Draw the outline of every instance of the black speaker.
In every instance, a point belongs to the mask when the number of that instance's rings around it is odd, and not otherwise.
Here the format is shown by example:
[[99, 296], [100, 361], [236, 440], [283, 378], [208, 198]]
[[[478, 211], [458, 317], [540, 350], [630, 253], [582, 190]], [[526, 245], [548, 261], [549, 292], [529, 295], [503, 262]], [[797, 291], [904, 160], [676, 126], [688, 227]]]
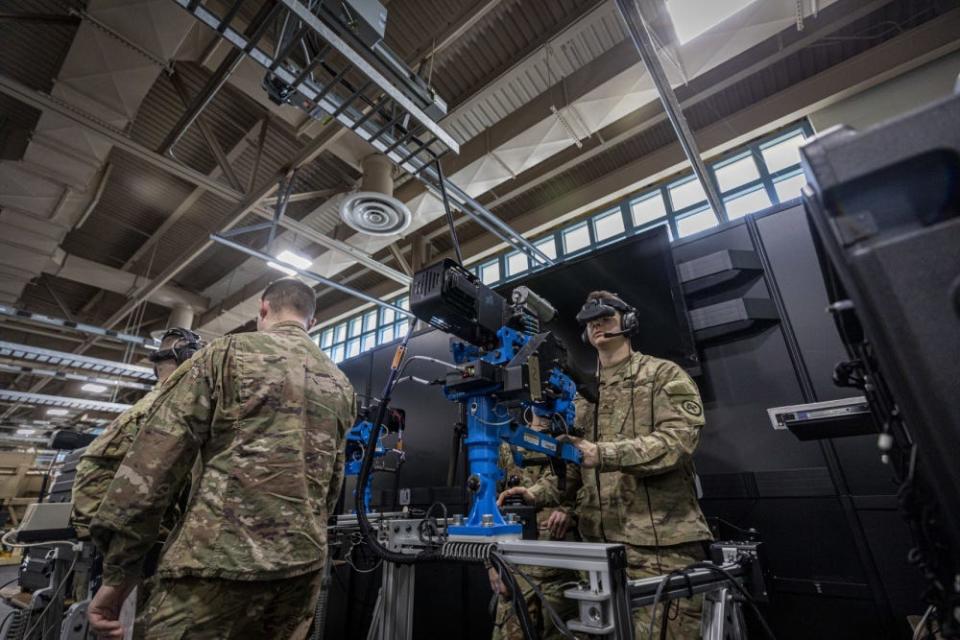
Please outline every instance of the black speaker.
[[[830, 129], [800, 149], [809, 185], [803, 189], [804, 201], [823, 265], [828, 289], [839, 330], [855, 364], [862, 369], [871, 382], [863, 387], [874, 411], [889, 428], [889, 456], [901, 455], [891, 466], [901, 477], [905, 508], [917, 529], [925, 531], [915, 542], [955, 603], [940, 608], [960, 607], [960, 592], [952, 577], [960, 567], [960, 467], [956, 462], [960, 444], [960, 295], [960, 96], [952, 97], [864, 132], [843, 128]], [[951, 632], [960, 634], [960, 624], [953, 620]], [[941, 610], [941, 621], [953, 614]]]

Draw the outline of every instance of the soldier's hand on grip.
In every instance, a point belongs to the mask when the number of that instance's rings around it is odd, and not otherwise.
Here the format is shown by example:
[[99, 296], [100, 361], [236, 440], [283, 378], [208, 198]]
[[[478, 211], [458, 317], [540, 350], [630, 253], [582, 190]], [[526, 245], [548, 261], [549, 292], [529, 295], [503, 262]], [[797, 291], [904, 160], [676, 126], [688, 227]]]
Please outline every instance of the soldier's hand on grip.
[[507, 498], [513, 495], [517, 495], [521, 496], [525, 503], [532, 505], [534, 504], [534, 498], [532, 493], [525, 487], [517, 486], [506, 490], [501, 493], [498, 498], [498, 507], [502, 507]]

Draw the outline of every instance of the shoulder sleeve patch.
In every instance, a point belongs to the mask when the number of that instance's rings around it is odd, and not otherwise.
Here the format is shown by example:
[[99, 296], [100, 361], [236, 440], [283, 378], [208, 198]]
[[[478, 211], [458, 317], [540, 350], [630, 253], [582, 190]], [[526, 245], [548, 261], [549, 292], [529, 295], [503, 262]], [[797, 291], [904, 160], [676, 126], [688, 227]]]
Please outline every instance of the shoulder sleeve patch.
[[673, 380], [667, 383], [664, 387], [664, 392], [671, 396], [678, 395], [697, 395], [698, 391], [692, 382], [688, 380], [681, 379], [679, 380]]

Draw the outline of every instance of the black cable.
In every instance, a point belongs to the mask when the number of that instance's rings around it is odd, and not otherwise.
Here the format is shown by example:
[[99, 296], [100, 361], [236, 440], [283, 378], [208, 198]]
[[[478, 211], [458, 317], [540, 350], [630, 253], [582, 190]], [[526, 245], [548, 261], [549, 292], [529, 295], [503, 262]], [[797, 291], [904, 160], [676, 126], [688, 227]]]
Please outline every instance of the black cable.
[[456, 231], [452, 213], [450, 206], [445, 184], [445, 180], [439, 158], [435, 161], [446, 219], [448, 225], [457, 262], [463, 267], [463, 259], [459, 241]]
[[497, 551], [491, 551], [489, 555], [490, 563], [496, 568], [501, 579], [510, 593], [514, 612], [517, 616], [525, 640], [539, 640], [540, 634], [531, 621], [523, 595], [513, 573], [518, 570], [510, 565]]
[[514, 567], [514, 571], [522, 577], [531, 587], [536, 595], [540, 600], [543, 607], [551, 619], [555, 628], [566, 638], [572, 640], [576, 640], [576, 636], [571, 633], [564, 622], [545, 596], [537, 583], [533, 581], [530, 577], [517, 567]]
[[[683, 575], [686, 569], [675, 569], [665, 576], [658, 585], [651, 608], [651, 617], [649, 627], [649, 639], [653, 640], [655, 631], [656, 617], [657, 607], [662, 597], [666, 585], [673, 576]], [[667, 603], [665, 603], [664, 619], [667, 614], [666, 609]]]
[[[368, 519], [364, 509], [357, 509], [358, 521], [362, 534], [375, 554], [385, 560], [396, 564], [407, 565], [416, 563], [438, 561], [442, 559], [435, 550], [425, 551], [410, 555], [392, 551], [381, 544]], [[383, 390], [374, 425], [383, 424], [395, 384], [405, 356], [408, 343], [416, 320], [412, 318], [408, 330], [396, 352]], [[356, 499], [361, 501], [360, 492], [367, 482], [372, 470], [376, 443], [380, 429], [371, 429], [366, 442], [363, 457], [355, 491]]]
[[725, 577], [730, 584], [739, 592], [748, 603], [755, 614], [766, 636], [771, 640], [776, 640], [776, 637], [763, 615], [760, 612], [755, 600], [750, 594], [736, 578], [726, 570], [710, 562], [698, 562], [687, 566], [683, 571], [688, 571], [699, 568], [704, 569], [718, 573]]

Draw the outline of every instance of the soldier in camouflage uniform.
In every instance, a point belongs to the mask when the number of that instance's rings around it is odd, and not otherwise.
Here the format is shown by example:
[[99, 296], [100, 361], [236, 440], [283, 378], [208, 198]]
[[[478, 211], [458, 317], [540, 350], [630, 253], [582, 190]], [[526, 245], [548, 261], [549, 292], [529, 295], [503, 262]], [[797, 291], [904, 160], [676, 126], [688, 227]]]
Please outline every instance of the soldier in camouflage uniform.
[[202, 458], [202, 471], [180, 527], [165, 548], [157, 572], [162, 580], [149, 599], [147, 638], [303, 638], [308, 630], [325, 560], [327, 515], [337, 501], [343, 473], [343, 436], [356, 416], [355, 395], [348, 381], [305, 332], [313, 323], [316, 300], [312, 289], [293, 277], [272, 282], [261, 298], [257, 332], [226, 335], [201, 350], [164, 385], [132, 447], [122, 463], [91, 526], [91, 534], [104, 550], [104, 584], [91, 602], [88, 614], [92, 629], [103, 638], [123, 638], [123, 627], [117, 620], [120, 604], [140, 575], [144, 557], [158, 535], [160, 520], [198, 452]]
[[[544, 598], [563, 621], [577, 616], [577, 604], [563, 596], [563, 590], [579, 580], [577, 571], [533, 566], [521, 566], [521, 571], [535, 582]], [[574, 520], [570, 514], [574, 508], [572, 503], [554, 508], [541, 509], [537, 514], [537, 522], [540, 538], [555, 540], [578, 540], [573, 530]], [[490, 569], [491, 585], [495, 592], [500, 592], [492, 640], [521, 640], [524, 636], [510, 600], [499, 584], [499, 577], [494, 569]], [[554, 625], [534, 587], [521, 576], [517, 576], [517, 583], [521, 586], [531, 621], [543, 640], [550, 640], [563, 637]], [[543, 477], [548, 467], [542, 466], [518, 467], [514, 459], [510, 446], [503, 442], [500, 449], [500, 467], [504, 469], [506, 478], [517, 477], [520, 482], [519, 486], [530, 487]], [[524, 457], [532, 455], [521, 451]]]
[[[566, 495], [560, 495], [554, 479], [544, 478], [528, 489], [517, 486], [501, 495], [520, 494], [529, 504], [552, 505], [571, 498], [575, 492], [580, 535], [587, 541], [624, 543], [627, 553], [629, 578], [635, 579], [665, 574], [705, 558], [703, 543], [712, 537], [697, 500], [692, 457], [704, 424], [703, 407], [696, 384], [677, 364], [633, 351], [628, 336], [639, 325], [634, 310], [612, 293], [600, 291], [591, 293], [578, 318], [585, 327], [584, 337], [599, 351], [599, 402], [596, 406], [579, 397], [576, 402], [577, 422], [592, 439], [569, 438], [584, 453], [582, 466], [567, 465]], [[676, 600], [669, 613], [668, 639], [700, 638], [701, 598]], [[634, 613], [635, 637], [647, 637], [651, 612], [649, 607]]]
[[89, 527], [121, 462], [140, 429], [143, 421], [165, 381], [172, 375], [179, 365], [188, 360], [201, 345], [198, 336], [187, 329], [175, 328], [165, 332], [157, 351], [151, 356], [157, 381], [156, 386], [129, 409], [114, 420], [83, 452], [77, 466], [72, 492], [73, 510], [71, 516], [71, 521], [80, 539], [89, 539]]
[[[186, 328], [173, 328], [164, 333], [158, 349], [150, 355], [157, 380], [156, 386], [127, 411], [114, 420], [83, 452], [77, 466], [72, 492], [73, 507], [71, 521], [80, 540], [90, 539], [89, 527], [121, 462], [127, 453], [164, 382], [203, 345], [198, 336]], [[141, 615], [153, 586], [156, 563], [162, 544], [175, 528], [181, 516], [180, 506], [189, 490], [185, 484], [180, 493], [181, 497], [164, 515], [160, 535], [145, 564], [144, 579], [137, 587], [136, 600], [137, 623], [132, 636], [136, 639], [142, 638], [145, 631]], [[98, 549], [103, 554], [106, 549]]]

